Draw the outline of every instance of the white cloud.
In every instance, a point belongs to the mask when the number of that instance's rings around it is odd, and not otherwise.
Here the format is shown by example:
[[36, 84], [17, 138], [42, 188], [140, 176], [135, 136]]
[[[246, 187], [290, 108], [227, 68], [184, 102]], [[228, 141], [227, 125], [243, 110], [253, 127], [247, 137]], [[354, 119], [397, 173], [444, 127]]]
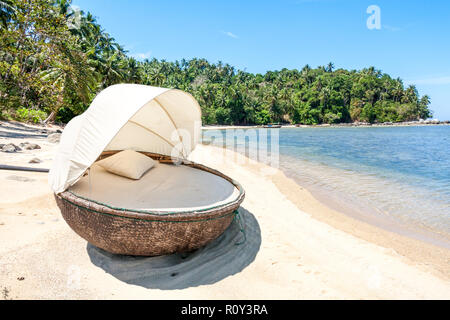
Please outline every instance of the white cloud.
[[403, 30], [399, 27], [389, 25], [383, 24], [383, 26], [382, 27], [387, 30], [392, 31], [399, 31]]
[[235, 38], [235, 39], [239, 38], [239, 37], [231, 32], [227, 31], [227, 32], [222, 31], [222, 33], [228, 36], [228, 37]]
[[137, 53], [131, 54], [131, 56], [137, 59], [142, 60], [149, 59], [151, 57], [151, 53], [153, 52], [149, 51], [148, 52], [142, 53]]
[[406, 80], [405, 83], [407, 84], [426, 85], [449, 85], [450, 83], [450, 76], [444, 76], [442, 77], [435, 77], [425, 78], [413, 80]]

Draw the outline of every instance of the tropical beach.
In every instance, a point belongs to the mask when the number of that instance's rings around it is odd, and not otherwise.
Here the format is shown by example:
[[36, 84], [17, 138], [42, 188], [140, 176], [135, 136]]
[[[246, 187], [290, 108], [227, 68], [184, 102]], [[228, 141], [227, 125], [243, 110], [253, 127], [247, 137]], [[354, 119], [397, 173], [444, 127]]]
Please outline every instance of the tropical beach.
[[[105, 0], [0, 0], [0, 300], [450, 300], [450, 135], [448, 41], [442, 41], [442, 30], [447, 30], [450, 4], [439, 0], [433, 7], [412, 0], [407, 16], [402, 5], [383, 0], [367, 7], [351, 2], [311, 1], [261, 1], [257, 6], [239, 1], [198, 3], [133, 1], [133, 5]], [[416, 46], [418, 38], [427, 40], [426, 45]]]
[[[116, 257], [95, 249], [71, 230], [61, 217], [48, 184], [46, 174], [29, 172], [0, 171], [2, 194], [0, 217], [1, 238], [0, 275], [3, 299], [422, 299], [448, 299], [450, 295], [448, 264], [450, 257], [448, 250], [377, 228], [331, 209], [319, 201], [308, 191], [279, 171], [260, 163], [245, 158], [234, 152], [211, 146], [199, 145], [191, 156], [192, 160], [208, 165], [238, 179], [246, 190], [247, 196], [241, 207], [247, 235], [247, 241], [239, 247], [234, 244], [243, 236], [233, 228], [215, 243], [183, 259], [172, 257], [136, 258]], [[2, 143], [25, 143], [38, 144], [42, 149], [26, 150], [15, 153], [1, 153], [1, 162], [19, 166], [32, 166], [27, 162], [36, 157], [42, 160], [36, 167], [49, 167], [57, 144], [47, 140], [47, 135], [57, 133], [58, 127], [47, 128], [47, 134], [40, 131], [44, 128], [1, 122]]]

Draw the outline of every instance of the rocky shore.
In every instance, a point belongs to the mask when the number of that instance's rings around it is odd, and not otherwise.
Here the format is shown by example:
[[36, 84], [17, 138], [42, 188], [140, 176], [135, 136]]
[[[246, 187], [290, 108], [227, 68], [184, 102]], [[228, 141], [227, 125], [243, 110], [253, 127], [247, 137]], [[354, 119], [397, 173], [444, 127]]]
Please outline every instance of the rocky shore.
[[[421, 120], [419, 121], [396, 122], [373, 123], [361, 122], [347, 123], [331, 124], [309, 125], [295, 125], [295, 127], [374, 127], [397, 126], [415, 126], [438, 125], [450, 125], [450, 120], [443, 121], [435, 120]], [[292, 127], [291, 125], [286, 127]]]
[[[303, 128], [326, 127], [383, 127], [390, 126], [394, 127], [407, 126], [417, 126], [440, 125], [450, 125], [450, 120], [442, 121], [434, 119], [435, 120], [422, 120], [418, 121], [398, 122], [371, 123], [363, 122], [344, 123], [332, 124], [323, 124], [313, 125], [295, 124], [297, 125], [289, 124], [285, 124], [281, 125], [281, 128], [292, 128], [299, 127]], [[202, 127], [202, 129], [207, 130], [237, 129], [265, 128], [268, 126], [262, 125], [207, 125]], [[272, 128], [279, 128], [279, 126], [275, 126]]]
[[42, 149], [40, 145], [35, 143], [31, 143], [28, 141], [22, 142], [15, 144], [16, 141], [22, 141], [22, 139], [41, 139], [53, 144], [58, 143], [63, 129], [58, 127], [54, 128], [50, 128], [34, 125], [25, 124], [18, 122], [12, 122], [0, 121], [0, 142], [6, 142], [4, 143], [0, 143], [0, 152], [11, 153], [21, 152], [27, 150], [37, 150]]

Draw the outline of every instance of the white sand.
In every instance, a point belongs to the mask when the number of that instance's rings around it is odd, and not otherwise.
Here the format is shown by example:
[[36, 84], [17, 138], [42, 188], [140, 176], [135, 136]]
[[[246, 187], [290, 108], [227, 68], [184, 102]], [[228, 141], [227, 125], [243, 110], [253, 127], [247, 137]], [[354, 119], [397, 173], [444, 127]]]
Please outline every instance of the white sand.
[[[175, 255], [167, 257], [147, 258], [119, 257], [110, 255], [89, 245], [69, 228], [62, 218], [47, 184], [47, 174], [5, 171], [0, 172], [0, 298], [15, 299], [234, 299], [450, 299], [449, 264], [449, 250], [409, 241], [392, 234], [361, 224], [339, 214], [325, 207], [312, 197], [309, 192], [297, 186], [279, 172], [257, 163], [241, 164], [235, 162], [236, 154], [228, 153], [224, 161], [221, 150], [200, 145], [194, 152], [191, 159], [218, 169], [239, 181], [247, 192], [241, 211], [247, 230], [247, 241], [238, 247], [234, 244], [243, 238], [235, 224], [223, 236], [207, 247], [189, 255]], [[28, 160], [36, 155], [46, 161], [34, 167], [49, 167], [54, 146], [41, 138], [28, 137], [24, 140], [40, 144], [44, 149], [11, 154], [0, 153], [0, 164], [28, 165]], [[17, 144], [24, 141], [8, 137], [0, 139], [0, 143], [13, 142]]]

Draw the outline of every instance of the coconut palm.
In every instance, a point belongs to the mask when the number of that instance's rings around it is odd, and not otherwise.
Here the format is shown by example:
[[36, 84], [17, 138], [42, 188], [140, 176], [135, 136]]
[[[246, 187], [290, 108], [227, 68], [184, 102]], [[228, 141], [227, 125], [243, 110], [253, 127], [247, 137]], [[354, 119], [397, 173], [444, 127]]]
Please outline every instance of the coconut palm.
[[331, 73], [332, 71], [333, 73], [334, 68], [334, 64], [331, 62], [329, 62], [326, 68], [326, 71]]
[[161, 69], [157, 70], [156, 69], [152, 69], [149, 74], [149, 79], [150, 83], [155, 85], [156, 86], [162, 86], [162, 85], [166, 79], [165, 75], [161, 72]]
[[65, 59], [55, 60], [49, 68], [41, 72], [41, 80], [47, 83], [51, 83], [51, 88], [56, 96], [56, 101], [55, 105], [51, 107], [51, 112], [47, 119], [44, 122], [44, 124], [54, 121], [59, 110], [64, 105], [64, 98], [69, 93], [75, 93], [79, 99], [85, 103], [88, 103], [90, 99], [90, 95], [95, 89], [96, 78], [93, 69], [89, 67], [84, 55], [75, 51]]

